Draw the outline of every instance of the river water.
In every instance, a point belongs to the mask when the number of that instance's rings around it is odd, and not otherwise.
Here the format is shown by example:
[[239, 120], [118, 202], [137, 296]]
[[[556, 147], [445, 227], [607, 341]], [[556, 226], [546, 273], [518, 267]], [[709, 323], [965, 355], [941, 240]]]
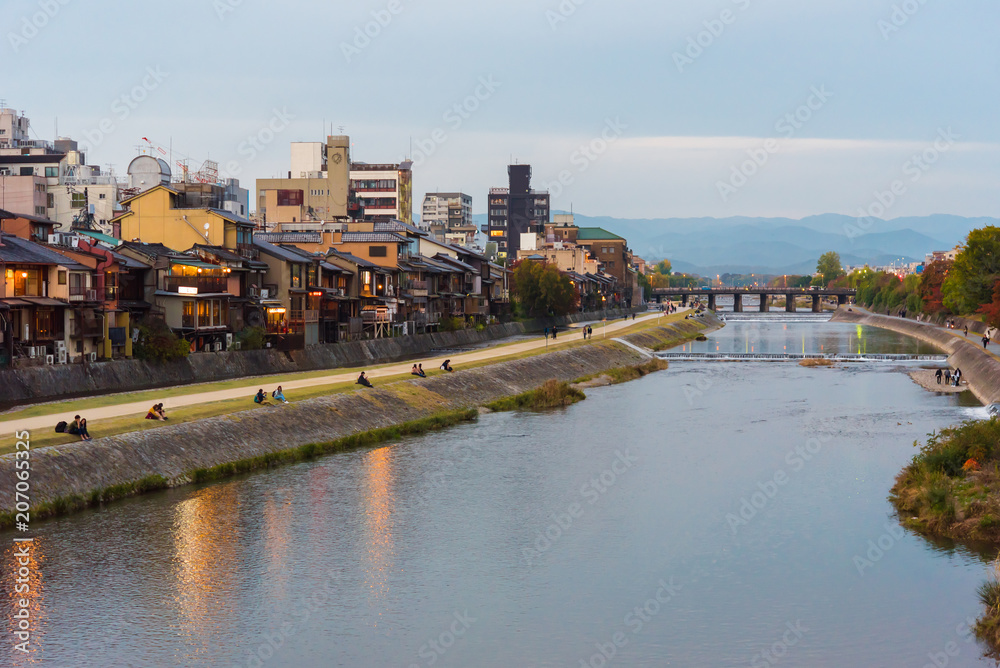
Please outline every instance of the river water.
[[[40, 649], [27, 660], [14, 655], [12, 665], [93, 666], [859, 666], [991, 665], [961, 626], [980, 612], [975, 590], [989, 571], [989, 554], [901, 531], [886, 497], [895, 475], [914, 453], [913, 442], [935, 429], [985, 414], [969, 398], [931, 394], [917, 387], [894, 362], [807, 369], [793, 363], [676, 363], [668, 370], [625, 385], [589, 390], [587, 400], [559, 412], [484, 414], [477, 423], [371, 450], [351, 452], [203, 487], [188, 486], [37, 525], [35, 612]], [[731, 323], [699, 345], [701, 350], [923, 353], [934, 351], [892, 333], [845, 324], [769, 320]], [[3, 573], [14, 570], [8, 550]]]

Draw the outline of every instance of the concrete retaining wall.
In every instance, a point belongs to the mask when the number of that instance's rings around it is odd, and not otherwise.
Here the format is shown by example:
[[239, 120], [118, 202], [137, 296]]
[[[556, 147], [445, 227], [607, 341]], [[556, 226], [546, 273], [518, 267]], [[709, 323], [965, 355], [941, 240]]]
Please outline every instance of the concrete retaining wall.
[[426, 355], [437, 349], [459, 348], [573, 323], [604, 318], [613, 319], [624, 317], [625, 310], [605, 311], [491, 326], [480, 332], [472, 329], [393, 338], [376, 339], [337, 344], [312, 346], [288, 353], [270, 350], [206, 353], [194, 354], [183, 360], [163, 365], [137, 360], [121, 360], [89, 364], [36, 367], [0, 370], [0, 409], [24, 404], [116, 392], [128, 392], [247, 377], [349, 367], [358, 367], [392, 362]]
[[853, 307], [852, 312], [843, 307], [837, 311], [832, 320], [836, 322], [851, 322], [883, 328], [907, 335], [934, 346], [949, 355], [948, 361], [952, 368], [960, 368], [971, 389], [978, 399], [985, 404], [1000, 402], [1000, 359], [986, 351], [979, 345], [955, 335], [950, 331], [927, 323], [875, 314]]

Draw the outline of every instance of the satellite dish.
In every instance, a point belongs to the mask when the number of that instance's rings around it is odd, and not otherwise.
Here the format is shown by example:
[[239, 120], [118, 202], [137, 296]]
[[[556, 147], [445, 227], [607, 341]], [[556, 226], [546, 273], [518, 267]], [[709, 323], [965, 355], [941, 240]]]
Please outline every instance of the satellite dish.
[[209, 223], [205, 223], [204, 228], [206, 231], [210, 229], [210, 225]]

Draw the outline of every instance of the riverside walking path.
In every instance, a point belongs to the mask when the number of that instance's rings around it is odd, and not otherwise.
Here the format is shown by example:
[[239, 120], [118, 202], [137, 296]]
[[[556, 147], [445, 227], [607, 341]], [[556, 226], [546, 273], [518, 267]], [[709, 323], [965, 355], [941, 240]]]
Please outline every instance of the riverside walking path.
[[[167, 413], [189, 406], [242, 398], [251, 406], [253, 396], [262, 385], [272, 386], [281, 385], [286, 395], [297, 389], [356, 381], [360, 369], [355, 369], [334, 374], [297, 380], [282, 381], [280, 376], [272, 376], [248, 378], [246, 385], [234, 388], [175, 396], [152, 402], [148, 400], [81, 409], [73, 408], [73, 400], [52, 404], [53, 411], [44, 415], [9, 419], [0, 422], [0, 436], [7, 436], [22, 430], [51, 430], [58, 420], [69, 420], [76, 411], [82, 414], [90, 424], [98, 420], [145, 414], [153, 403], [163, 403]], [[528, 341], [487, 348], [448, 356], [453, 367], [538, 351], [547, 347], [547, 338], [534, 338]], [[592, 323], [595, 340], [602, 340], [606, 335], [660, 318], [663, 314], [659, 312], [651, 312], [632, 319]], [[409, 375], [414, 362], [426, 362], [427, 357], [366, 369], [369, 380], [377, 384], [380, 377]], [[578, 342], [582, 327], [589, 323], [580, 323], [576, 326], [560, 330], [565, 338], [557, 338], [555, 344], [567, 341]], [[426, 370], [436, 369], [436, 364]], [[123, 401], [129, 395], [122, 395]]]

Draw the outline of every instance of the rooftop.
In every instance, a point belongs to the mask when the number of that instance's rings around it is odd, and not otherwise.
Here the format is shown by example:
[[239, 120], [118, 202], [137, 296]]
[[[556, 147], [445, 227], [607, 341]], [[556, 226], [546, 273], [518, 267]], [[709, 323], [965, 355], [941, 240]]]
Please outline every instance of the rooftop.
[[578, 240], [615, 240], [626, 241], [623, 237], [613, 234], [602, 228], [598, 227], [580, 227], [578, 229], [577, 236]]

